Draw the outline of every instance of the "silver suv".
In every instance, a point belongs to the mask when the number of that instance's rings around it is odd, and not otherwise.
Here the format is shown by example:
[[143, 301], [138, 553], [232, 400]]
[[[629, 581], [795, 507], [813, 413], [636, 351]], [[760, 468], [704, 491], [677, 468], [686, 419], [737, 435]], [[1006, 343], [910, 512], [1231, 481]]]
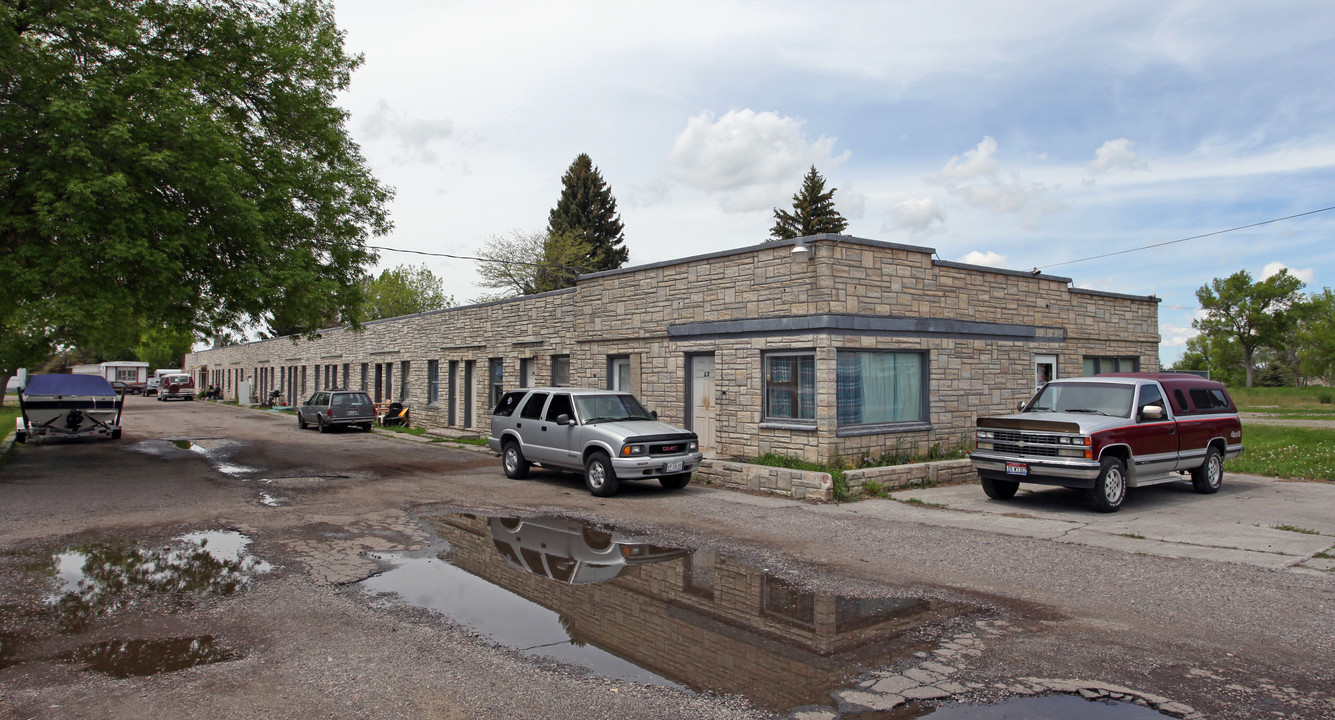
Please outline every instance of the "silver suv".
[[547, 468], [583, 472], [587, 489], [595, 496], [615, 495], [621, 480], [656, 478], [667, 489], [684, 489], [702, 459], [696, 434], [657, 420], [656, 414], [645, 410], [631, 393], [555, 387], [525, 389], [504, 394], [492, 412], [489, 448], [502, 456], [502, 466], [508, 478], [524, 478], [533, 463]]
[[334, 389], [316, 392], [296, 409], [299, 428], [304, 429], [313, 423], [322, 434], [338, 426], [359, 426], [363, 431], [370, 432], [375, 418], [375, 406], [366, 392]]

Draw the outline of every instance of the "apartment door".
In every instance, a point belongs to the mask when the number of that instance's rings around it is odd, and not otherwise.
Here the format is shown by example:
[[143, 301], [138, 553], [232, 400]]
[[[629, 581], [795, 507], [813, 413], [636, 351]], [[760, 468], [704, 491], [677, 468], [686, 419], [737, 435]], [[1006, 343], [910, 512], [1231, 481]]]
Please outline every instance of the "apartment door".
[[714, 376], [715, 364], [715, 357], [712, 354], [689, 356], [691, 384], [690, 388], [691, 398], [690, 429], [696, 433], [699, 439], [700, 450], [708, 457], [713, 457], [715, 453], [715, 437], [716, 409]]
[[1035, 358], [1035, 389], [1040, 388], [1048, 382], [1057, 378], [1057, 356], [1053, 355], [1037, 355]]

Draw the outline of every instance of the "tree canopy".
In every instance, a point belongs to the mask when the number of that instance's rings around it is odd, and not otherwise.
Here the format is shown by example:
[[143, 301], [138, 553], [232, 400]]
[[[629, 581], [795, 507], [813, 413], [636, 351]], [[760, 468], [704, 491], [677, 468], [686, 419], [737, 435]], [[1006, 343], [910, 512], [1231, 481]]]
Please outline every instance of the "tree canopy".
[[825, 180], [813, 165], [805, 176], [800, 191], [793, 196], [793, 212], [774, 208], [775, 224], [770, 231], [770, 242], [808, 236], [823, 233], [841, 234], [847, 227], [847, 220], [835, 209], [833, 196], [837, 188], [825, 189]]
[[[620, 268], [628, 259], [628, 250], [624, 245], [624, 227], [621, 221], [614, 196], [587, 154], [579, 154], [562, 178], [563, 188], [557, 204], [549, 213], [548, 237], [559, 239], [563, 242], [573, 239], [587, 244], [588, 249], [582, 272], [594, 272]], [[574, 285], [572, 276], [564, 286]]]
[[426, 265], [402, 265], [383, 271], [377, 278], [365, 280], [366, 303], [363, 319], [367, 321], [414, 314], [451, 307], [455, 304], [454, 297], [445, 295], [443, 280], [432, 272]]
[[314, 332], [330, 314], [356, 316], [362, 302], [364, 268], [376, 259], [365, 242], [390, 228], [386, 206], [393, 193], [374, 178], [346, 129], [347, 113], [334, 103], [362, 59], [345, 53], [329, 0], [53, 0], [0, 3], [0, 288], [0, 361], [11, 370], [54, 346], [135, 347], [149, 337], [182, 333], [205, 338], [223, 330], [282, 318], [296, 332]]
[[[1247, 387], [1252, 387], [1257, 364], [1257, 351], [1263, 347], [1280, 352], [1287, 346], [1285, 342], [1306, 312], [1305, 299], [1301, 293], [1304, 283], [1284, 270], [1260, 281], [1254, 281], [1247, 271], [1242, 270], [1226, 278], [1216, 278], [1195, 293], [1206, 315], [1193, 321], [1193, 326], [1208, 338], [1209, 346], [1222, 350], [1231, 346], [1236, 348]], [[1197, 348], [1208, 347], [1202, 342]]]

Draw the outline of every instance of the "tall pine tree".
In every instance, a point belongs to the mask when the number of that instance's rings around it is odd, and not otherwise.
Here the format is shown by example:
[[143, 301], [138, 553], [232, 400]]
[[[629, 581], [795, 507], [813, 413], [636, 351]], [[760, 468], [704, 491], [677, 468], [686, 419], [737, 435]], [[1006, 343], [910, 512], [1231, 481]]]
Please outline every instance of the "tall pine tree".
[[548, 238], [572, 237], [589, 245], [585, 271], [593, 272], [620, 268], [628, 260], [628, 250], [624, 245], [624, 228], [616, 208], [616, 201], [609, 188], [587, 154], [579, 154], [563, 176], [563, 190], [557, 206], [549, 212]]
[[813, 165], [804, 177], [801, 190], [793, 196], [793, 213], [774, 208], [776, 223], [770, 232], [771, 242], [824, 233], [842, 233], [848, 225], [847, 220], [834, 208], [833, 195], [837, 187], [825, 192], [825, 181]]

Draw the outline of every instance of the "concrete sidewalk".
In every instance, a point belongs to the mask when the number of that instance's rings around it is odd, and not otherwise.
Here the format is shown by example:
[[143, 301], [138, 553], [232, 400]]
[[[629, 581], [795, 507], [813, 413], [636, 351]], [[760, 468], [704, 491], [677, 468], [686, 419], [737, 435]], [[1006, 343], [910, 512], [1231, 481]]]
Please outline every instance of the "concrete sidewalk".
[[1082, 494], [1074, 490], [1023, 485], [1015, 498], [1005, 501], [990, 500], [977, 484], [900, 491], [892, 494], [893, 499], [821, 506], [820, 512], [847, 513], [1000, 534], [1058, 541], [1161, 556], [1202, 559], [1332, 575], [1335, 559], [1318, 557], [1317, 553], [1335, 554], [1335, 483], [1289, 482], [1254, 476], [1226, 474], [1223, 487], [1216, 495], [1196, 494], [1188, 481], [1131, 490], [1121, 510], [1107, 515], [1088, 509]]

